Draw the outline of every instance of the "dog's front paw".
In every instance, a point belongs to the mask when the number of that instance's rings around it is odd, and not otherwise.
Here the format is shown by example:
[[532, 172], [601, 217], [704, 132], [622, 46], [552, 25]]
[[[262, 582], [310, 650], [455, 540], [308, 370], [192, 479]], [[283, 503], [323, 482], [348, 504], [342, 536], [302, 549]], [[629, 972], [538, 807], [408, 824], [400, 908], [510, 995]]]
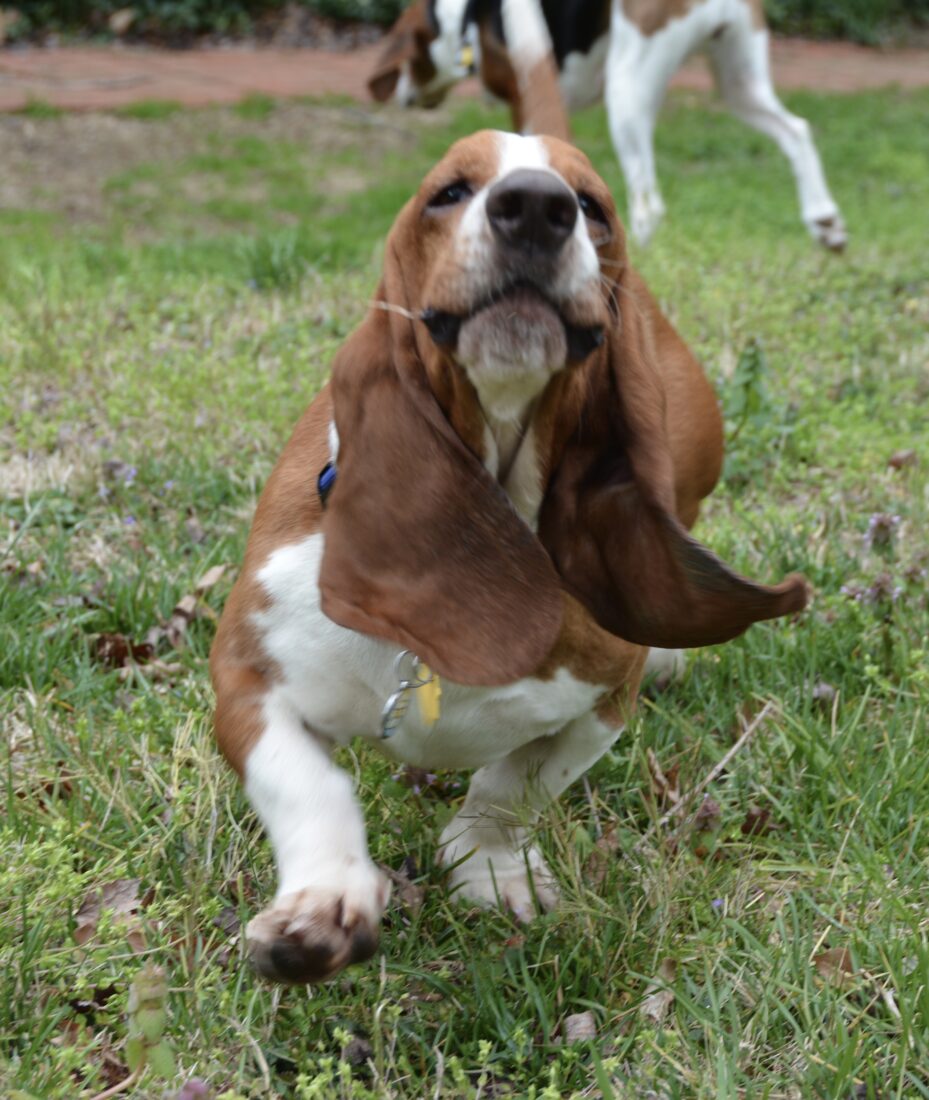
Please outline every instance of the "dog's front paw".
[[846, 248], [848, 237], [844, 221], [837, 211], [835, 214], [814, 219], [809, 224], [809, 228], [812, 235], [818, 242], [831, 251], [841, 252]]
[[273, 980], [295, 984], [327, 981], [349, 964], [368, 960], [377, 950], [380, 919], [390, 893], [389, 881], [373, 866], [350, 865], [332, 878], [332, 884], [316, 884], [277, 897], [273, 903], [250, 921], [246, 930], [248, 956], [253, 966], [264, 976]]
[[[557, 906], [559, 895], [555, 879], [539, 851], [533, 846], [518, 851], [504, 845], [476, 847], [471, 855], [451, 870], [449, 884], [456, 897], [485, 906], [500, 905], [514, 914], [520, 921], [527, 922], [535, 917], [537, 905], [546, 912]], [[454, 864], [475, 846], [465, 834], [444, 845], [439, 855], [445, 865]]]

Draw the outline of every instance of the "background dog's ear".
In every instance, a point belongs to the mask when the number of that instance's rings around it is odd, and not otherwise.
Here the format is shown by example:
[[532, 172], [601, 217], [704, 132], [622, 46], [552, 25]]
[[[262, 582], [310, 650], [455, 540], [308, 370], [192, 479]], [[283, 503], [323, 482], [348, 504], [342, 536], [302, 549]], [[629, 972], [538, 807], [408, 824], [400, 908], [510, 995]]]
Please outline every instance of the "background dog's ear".
[[751, 623], [803, 609], [809, 597], [805, 580], [793, 575], [776, 587], [764, 587], [739, 576], [688, 534], [674, 514], [674, 483], [665, 425], [664, 395], [649, 332], [635, 294], [626, 286], [617, 299], [619, 315], [578, 423], [551, 478], [541, 514], [539, 537], [552, 557], [567, 589], [588, 608], [602, 627], [632, 642], [665, 648], [692, 647], [723, 642], [743, 632]]
[[323, 612], [340, 625], [403, 645], [448, 679], [465, 684], [502, 684], [531, 674], [550, 651], [560, 630], [563, 600], [560, 584], [548, 555], [478, 459], [452, 429], [430, 388], [422, 362], [391, 335], [391, 322], [384, 313], [372, 313], [341, 350], [333, 366], [332, 391], [339, 442], [336, 480], [322, 520], [325, 544], [320, 576]]
[[387, 34], [384, 48], [368, 81], [368, 88], [371, 95], [378, 102], [387, 102], [395, 92], [403, 65], [421, 55], [424, 59], [429, 57], [428, 47], [430, 38], [436, 36], [430, 31], [428, 11], [424, 0], [417, 0], [406, 8]]

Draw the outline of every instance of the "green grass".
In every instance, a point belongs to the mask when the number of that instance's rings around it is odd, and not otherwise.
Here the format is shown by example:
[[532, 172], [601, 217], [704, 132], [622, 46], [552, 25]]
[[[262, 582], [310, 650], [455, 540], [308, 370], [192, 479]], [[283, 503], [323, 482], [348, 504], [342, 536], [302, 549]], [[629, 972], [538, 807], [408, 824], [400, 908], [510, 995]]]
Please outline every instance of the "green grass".
[[37, 119], [47, 119], [60, 117], [63, 114], [62, 109], [44, 100], [35, 98], [29, 98], [25, 106], [19, 109], [16, 113], [25, 117]]
[[117, 113], [125, 117], [143, 120], [163, 120], [183, 110], [182, 104], [174, 100], [149, 99], [136, 101], [119, 108]]
[[[164, 1097], [196, 1075], [218, 1095], [308, 1097], [640, 1096], [722, 1098], [929, 1096], [929, 677], [927, 400], [929, 396], [929, 94], [892, 92], [844, 97], [797, 95], [790, 103], [810, 118], [853, 239], [843, 258], [818, 252], [799, 224], [789, 170], [775, 148], [695, 97], [672, 98], [658, 131], [659, 168], [670, 215], [650, 249], [634, 258], [719, 387], [731, 439], [726, 476], [702, 518], [700, 536], [746, 573], [768, 579], [802, 569], [817, 589], [813, 607], [796, 622], [759, 625], [733, 644], [692, 654], [686, 680], [647, 703], [617, 747], [546, 817], [540, 838], [563, 885], [563, 909], [522, 929], [501, 913], [476, 913], [450, 902], [435, 864], [435, 842], [466, 777], [411, 791], [373, 751], [356, 761], [374, 858], [396, 869], [406, 865], [425, 890], [422, 910], [392, 906], [377, 959], [318, 989], [270, 989], [247, 970], [237, 929], [274, 889], [268, 846], [211, 741], [206, 654], [232, 571], [205, 595], [180, 651], [158, 642], [161, 665], [122, 673], [97, 659], [94, 638], [112, 632], [142, 643], [211, 565], [240, 561], [252, 506], [284, 440], [376, 286], [382, 237], [405, 199], [451, 139], [504, 117], [471, 103], [443, 116], [376, 116], [338, 105], [272, 105], [116, 121], [144, 150], [107, 170], [96, 215], [76, 217], [47, 170], [42, 200], [10, 201], [0, 232], [0, 703], [7, 735], [0, 823], [0, 1094], [89, 1098], [122, 1077], [128, 986], [146, 959], [167, 969], [177, 1081], [147, 1075], [128, 1096]], [[741, 717], [769, 699], [775, 712], [709, 789], [720, 810], [713, 832], [669, 843], [646, 831], [657, 819], [647, 752], [691, 790], [731, 746]], [[140, 879], [136, 937], [111, 915], [80, 948], [74, 938], [87, 892], [124, 879]], [[622, 201], [619, 173], [600, 111], [578, 118], [577, 136]], [[592, 1011], [598, 1038], [577, 1046], [559, 1041], [566, 1015]], [[847, 949], [853, 974], [840, 983], [813, 965], [823, 951]], [[372, 1065], [354, 1069], [339, 1056], [350, 1033], [368, 1037]], [[641, 1011], [662, 972], [674, 997], [659, 1021]], [[594, 874], [589, 858], [603, 832], [619, 845]], [[741, 831], [753, 806], [770, 813], [764, 836]], [[885, 541], [866, 537], [876, 515], [892, 515]], [[887, 459], [912, 448], [916, 464], [893, 469]], [[63, 120], [33, 118], [36, 131]]]

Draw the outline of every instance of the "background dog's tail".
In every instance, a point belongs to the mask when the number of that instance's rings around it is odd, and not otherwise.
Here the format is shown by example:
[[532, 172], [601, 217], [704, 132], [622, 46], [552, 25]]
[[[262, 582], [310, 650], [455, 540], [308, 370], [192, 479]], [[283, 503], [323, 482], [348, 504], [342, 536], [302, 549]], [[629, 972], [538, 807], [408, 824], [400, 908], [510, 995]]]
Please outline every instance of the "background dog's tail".
[[558, 80], [558, 72], [552, 42], [541, 6], [540, 0], [502, 0], [501, 13], [507, 52], [516, 77], [520, 98], [520, 124], [524, 132], [557, 137], [567, 141], [571, 140], [570, 127]]

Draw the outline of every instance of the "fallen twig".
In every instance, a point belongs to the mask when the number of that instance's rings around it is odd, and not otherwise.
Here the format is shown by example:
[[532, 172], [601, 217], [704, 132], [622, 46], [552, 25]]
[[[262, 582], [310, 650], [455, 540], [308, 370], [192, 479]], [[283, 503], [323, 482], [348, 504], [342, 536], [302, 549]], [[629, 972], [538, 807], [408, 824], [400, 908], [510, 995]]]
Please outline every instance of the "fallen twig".
[[[747, 743], [766, 719], [775, 709], [773, 702], [769, 700], [746, 727], [738, 739], [715, 765], [699, 784], [683, 794], [679, 801], [643, 834], [632, 849], [636, 854], [649, 843], [655, 833], [663, 829], [673, 817], [683, 818], [687, 809], [697, 796], [701, 795], [718, 776], [722, 773], [733, 758]], [[686, 819], [679, 821], [672, 833], [680, 829], [685, 823]]]

